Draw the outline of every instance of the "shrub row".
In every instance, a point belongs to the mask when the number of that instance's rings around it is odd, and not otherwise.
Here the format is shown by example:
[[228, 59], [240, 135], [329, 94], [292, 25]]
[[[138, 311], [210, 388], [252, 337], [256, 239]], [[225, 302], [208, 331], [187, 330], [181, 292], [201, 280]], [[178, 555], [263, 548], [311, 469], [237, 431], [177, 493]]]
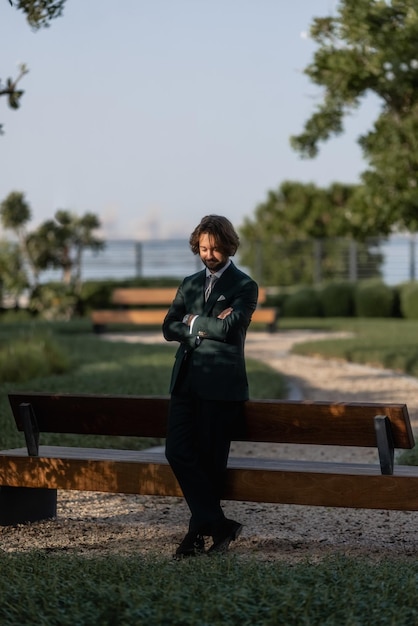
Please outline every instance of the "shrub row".
[[[349, 317], [353, 316], [364, 317], [406, 317], [418, 319], [418, 283], [408, 283], [395, 287], [388, 286], [379, 280], [372, 279], [355, 283], [346, 281], [336, 282], [331, 282], [320, 287], [302, 286], [291, 289], [281, 290], [275, 295], [268, 296], [266, 305], [279, 307], [280, 316], [291, 317]], [[177, 286], [179, 281], [175, 279], [135, 279], [127, 281], [93, 281], [84, 283], [77, 313], [84, 315], [93, 309], [109, 307], [111, 291], [116, 287], [150, 286]]]
[[305, 286], [281, 292], [268, 298], [268, 304], [279, 308], [281, 317], [401, 317], [409, 319], [418, 319], [418, 282], [410, 282], [395, 286], [389, 286], [379, 280], [374, 279], [355, 282], [332, 282], [320, 287]]

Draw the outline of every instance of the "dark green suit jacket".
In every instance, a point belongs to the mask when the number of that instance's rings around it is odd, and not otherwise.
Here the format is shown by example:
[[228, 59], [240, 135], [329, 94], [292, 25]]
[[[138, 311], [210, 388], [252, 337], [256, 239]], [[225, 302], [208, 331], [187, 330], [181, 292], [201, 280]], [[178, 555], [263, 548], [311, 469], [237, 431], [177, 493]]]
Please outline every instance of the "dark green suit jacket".
[[[169, 392], [173, 392], [182, 368], [187, 367], [191, 390], [203, 399], [235, 401], [244, 401], [248, 399], [248, 384], [245, 365], [244, 348], [246, 332], [257, 304], [258, 288], [257, 283], [231, 263], [216, 282], [208, 301], [204, 302], [204, 292], [206, 276], [205, 270], [185, 278], [180, 286], [163, 323], [163, 333], [166, 340], [180, 342], [173, 370]], [[182, 322], [184, 316], [191, 313], [199, 315], [194, 322], [192, 332], [188, 326]], [[221, 311], [232, 306], [233, 312], [223, 320], [217, 318]]]

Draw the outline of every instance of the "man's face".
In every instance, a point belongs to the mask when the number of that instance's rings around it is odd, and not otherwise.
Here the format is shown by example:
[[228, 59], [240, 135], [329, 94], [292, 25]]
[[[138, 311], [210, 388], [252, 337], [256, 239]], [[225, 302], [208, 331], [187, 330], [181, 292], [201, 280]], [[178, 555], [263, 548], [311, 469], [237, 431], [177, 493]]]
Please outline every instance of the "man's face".
[[207, 268], [213, 273], [219, 271], [227, 262], [229, 257], [224, 254], [217, 246], [214, 237], [206, 233], [204, 233], [200, 236], [199, 243], [199, 254], [202, 261]]

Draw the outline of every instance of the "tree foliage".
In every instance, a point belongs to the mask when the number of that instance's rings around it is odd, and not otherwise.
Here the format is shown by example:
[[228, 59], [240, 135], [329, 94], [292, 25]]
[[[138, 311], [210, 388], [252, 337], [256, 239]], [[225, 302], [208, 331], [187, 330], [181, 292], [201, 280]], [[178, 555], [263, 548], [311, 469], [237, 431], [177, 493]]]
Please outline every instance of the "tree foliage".
[[[8, 77], [4, 84], [0, 78], [0, 96], [6, 96], [7, 100], [8, 106], [13, 109], [18, 109], [20, 105], [20, 101], [24, 91], [18, 88], [18, 84], [25, 74], [29, 71], [24, 63], [19, 66], [19, 72], [16, 78]], [[3, 134], [3, 127], [0, 123], [0, 134]]]
[[31, 252], [32, 258], [36, 258], [37, 267], [41, 270], [52, 268], [62, 270], [62, 280], [64, 284], [73, 286], [77, 294], [81, 287], [81, 277], [83, 253], [85, 249], [99, 250], [103, 248], [103, 241], [93, 236], [93, 231], [100, 227], [100, 222], [96, 215], [88, 213], [80, 217], [68, 211], [58, 210], [55, 214], [54, 219], [45, 221], [34, 231], [26, 239], [28, 248]]
[[29, 24], [32, 28], [36, 30], [42, 27], [48, 27], [51, 20], [61, 16], [66, 0], [9, 0], [10, 4], [24, 13]]
[[33, 258], [30, 250], [27, 245], [27, 241], [28, 235], [27, 230], [27, 226], [31, 219], [32, 213], [23, 193], [14, 191], [10, 193], [3, 201], [0, 205], [0, 220], [4, 229], [12, 231], [16, 236], [22, 262], [27, 268], [27, 285], [34, 287], [38, 283], [39, 275], [39, 270], [36, 263], [36, 259]]
[[[17, 247], [8, 248], [4, 245], [1, 251], [0, 264], [4, 271], [9, 267], [19, 267], [19, 285], [28, 287], [32, 294], [38, 291], [41, 273], [49, 269], [62, 269], [62, 282], [71, 298], [71, 302], [76, 302], [76, 298], [80, 293], [82, 285], [82, 268], [83, 254], [86, 249], [99, 250], [103, 248], [104, 242], [93, 234], [100, 226], [100, 222], [97, 216], [91, 213], [86, 213], [80, 217], [67, 210], [60, 210], [56, 211], [54, 218], [43, 222], [36, 228], [30, 231], [28, 225], [32, 217], [30, 208], [22, 192], [14, 192], [10, 193], [0, 205], [0, 220], [4, 229], [12, 231], [17, 239]], [[5, 257], [7, 251], [16, 255], [17, 249], [20, 257], [19, 266], [13, 258], [6, 262]], [[23, 267], [25, 274], [26, 280], [22, 282], [21, 271]], [[9, 283], [13, 282], [13, 275], [9, 275]]]
[[28, 287], [28, 281], [19, 247], [16, 243], [4, 240], [0, 240], [0, 278], [1, 291], [6, 293], [13, 298], [15, 307], [21, 293]]
[[[362, 239], [361, 221], [358, 215], [351, 207], [352, 199], [358, 191], [357, 186], [334, 183], [328, 188], [321, 188], [311, 183], [307, 184], [285, 180], [279, 188], [268, 192], [266, 201], [258, 205], [253, 219], [246, 218], [240, 232], [241, 237], [240, 258], [243, 264], [249, 267], [258, 279], [269, 285], [289, 285], [301, 283], [309, 284], [315, 281], [315, 274], [323, 278], [348, 276], [350, 238]], [[367, 268], [373, 275], [378, 274], [378, 268], [382, 257], [365, 242], [357, 245], [357, 257], [360, 267]], [[314, 242], [327, 240], [326, 245], [316, 246]], [[315, 263], [320, 264], [317, 272], [315, 269]]]
[[382, 233], [387, 234], [400, 227], [413, 231], [418, 230], [418, 8], [416, 0], [340, 0], [335, 16], [314, 19], [310, 32], [313, 39], [318, 45], [312, 63], [304, 70], [312, 82], [324, 89], [322, 100], [306, 123], [302, 133], [291, 138], [292, 145], [303, 157], [312, 158], [317, 155], [319, 143], [343, 132], [343, 120], [350, 112], [358, 108], [366, 96], [372, 92], [380, 100], [381, 108], [373, 127], [358, 139], [369, 168], [364, 172], [350, 207], [361, 219], [363, 235], [374, 228], [374, 234]]
[[[8, 0], [10, 5], [20, 10], [25, 14], [27, 21], [33, 30], [37, 30], [42, 27], [48, 27], [51, 20], [62, 15], [64, 5], [66, 0]], [[3, 96], [7, 97], [8, 106], [13, 109], [19, 108], [24, 91], [17, 86], [28, 71], [26, 64], [20, 64], [18, 74], [16, 78], [7, 78], [4, 82], [0, 77], [0, 97]], [[3, 134], [3, 127], [0, 123], [0, 134]]]

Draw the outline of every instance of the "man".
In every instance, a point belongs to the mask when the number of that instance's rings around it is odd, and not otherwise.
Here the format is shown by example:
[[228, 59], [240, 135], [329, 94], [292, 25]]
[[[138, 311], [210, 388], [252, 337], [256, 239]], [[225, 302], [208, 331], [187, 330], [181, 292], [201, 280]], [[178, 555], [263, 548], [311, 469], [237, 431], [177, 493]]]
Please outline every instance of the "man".
[[194, 254], [199, 255], [206, 268], [185, 278], [180, 286], [163, 323], [163, 333], [166, 340], [180, 342], [173, 369], [170, 390], [171, 396], [166, 444], [166, 456], [183, 492], [191, 513], [188, 532], [176, 550], [175, 557], [194, 556], [205, 551], [205, 536], [211, 536], [213, 541], [207, 553], [225, 552], [242, 530], [242, 524], [225, 517], [220, 504], [232, 434], [243, 427], [244, 403], [249, 397], [244, 355], [244, 347], [246, 332], [257, 304], [258, 288], [257, 283], [237, 268], [230, 259], [239, 247], [239, 238], [230, 221], [223, 216], [209, 215], [202, 219], [191, 235], [189, 242]]

